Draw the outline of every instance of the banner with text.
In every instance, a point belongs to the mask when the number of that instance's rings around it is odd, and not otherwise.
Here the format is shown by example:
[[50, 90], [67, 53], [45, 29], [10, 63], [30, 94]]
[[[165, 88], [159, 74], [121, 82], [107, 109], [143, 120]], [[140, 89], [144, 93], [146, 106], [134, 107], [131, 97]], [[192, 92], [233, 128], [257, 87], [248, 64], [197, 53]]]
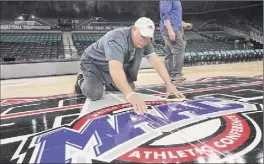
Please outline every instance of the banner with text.
[[3, 30], [20, 30], [18, 29], [27, 30], [34, 30], [32, 29], [41, 30], [47, 30], [51, 29], [51, 26], [38, 26], [22, 25], [0, 25], [0, 29]]

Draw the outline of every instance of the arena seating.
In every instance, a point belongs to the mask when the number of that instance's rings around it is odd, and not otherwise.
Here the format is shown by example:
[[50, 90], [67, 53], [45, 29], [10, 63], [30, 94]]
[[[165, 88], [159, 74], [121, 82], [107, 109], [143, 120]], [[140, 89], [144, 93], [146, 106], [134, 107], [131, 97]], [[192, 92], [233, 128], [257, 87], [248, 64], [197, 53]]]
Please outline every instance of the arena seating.
[[[261, 54], [264, 50], [254, 50], [253, 47], [238, 47], [232, 42], [227, 42], [227, 39], [235, 40], [232, 37], [222, 31], [199, 31], [201, 32], [187, 30], [185, 33], [185, 37], [187, 41], [185, 59], [185, 65], [190, 65], [205, 64], [233, 62], [256, 60], [260, 60], [263, 58]], [[1, 33], [1, 60], [5, 62], [8, 61], [23, 61], [28, 62], [37, 60], [40, 61], [60, 59], [65, 59], [61, 33], [47, 33], [43, 32], [33, 33], [10, 33]], [[73, 44], [76, 47], [78, 58], [80, 58], [86, 48], [93, 43], [102, 37], [106, 33], [94, 33], [74, 32], [70, 35], [72, 36]], [[165, 55], [164, 42], [158, 30], [156, 31], [153, 42], [154, 48], [157, 53], [161, 55]]]
[[185, 59], [184, 60], [185, 66], [197, 65], [212, 64], [220, 64], [224, 63], [243, 62], [248, 61], [263, 60], [263, 49], [255, 49], [255, 51], [253, 47], [247, 46], [244, 42], [241, 47], [241, 45], [236, 45], [234, 40], [238, 39], [243, 41], [243, 38], [236, 36], [232, 36], [228, 34], [223, 31], [206, 31], [202, 30], [196, 33], [189, 31], [185, 32], [187, 42], [186, 47]]
[[[235, 38], [230, 38], [230, 36], [222, 31], [214, 31], [212, 35], [209, 30], [207, 33], [203, 31], [204, 36], [198, 33], [193, 31], [185, 31], [185, 36], [187, 41], [185, 59], [185, 66], [196, 65], [212, 64], [216, 64], [245, 61], [260, 60], [262, 59], [261, 50], [255, 50], [244, 47], [243, 48], [235, 47], [235, 43], [230, 44], [227, 39], [232, 39], [233, 42]], [[78, 56], [80, 57], [85, 49], [91, 44], [100, 38], [104, 33], [73, 33], [73, 40], [78, 52]], [[160, 34], [157, 31], [154, 36], [154, 40], [153, 44], [156, 52], [161, 55], [165, 55], [164, 43]]]
[[6, 61], [28, 61], [37, 60], [58, 59], [62, 59], [64, 58], [64, 54], [63, 47], [61, 39], [61, 34], [59, 33], [19, 33], [15, 32], [17, 33], [2, 33], [1, 36], [0, 44], [1, 48], [1, 60]]
[[189, 40], [186, 45], [186, 52], [201, 52], [208, 51], [225, 50], [229, 50], [233, 48], [233, 45], [227, 44], [228, 43], [219, 42], [215, 40], [211, 40], [207, 39], [209, 40]]
[[184, 34], [185, 34], [185, 38], [187, 41], [190, 40], [206, 40], [206, 37], [205, 37], [201, 35], [196, 32], [192, 31], [185, 31]]
[[102, 37], [104, 33], [73, 33], [72, 36], [73, 41], [75, 46], [76, 46], [78, 56], [80, 57], [85, 49], [94, 42], [101, 38]]

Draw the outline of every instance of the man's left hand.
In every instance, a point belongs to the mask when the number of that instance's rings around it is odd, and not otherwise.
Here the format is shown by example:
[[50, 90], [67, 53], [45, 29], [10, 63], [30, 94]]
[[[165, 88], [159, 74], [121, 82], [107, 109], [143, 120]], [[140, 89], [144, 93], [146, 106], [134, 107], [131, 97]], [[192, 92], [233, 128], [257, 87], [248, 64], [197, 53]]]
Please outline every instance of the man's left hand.
[[194, 26], [190, 23], [183, 23], [183, 28], [186, 29], [190, 29]]
[[172, 94], [173, 94], [178, 98], [186, 98], [181, 92], [177, 90], [175, 86], [171, 83], [169, 84], [167, 84], [167, 89], [166, 98]]

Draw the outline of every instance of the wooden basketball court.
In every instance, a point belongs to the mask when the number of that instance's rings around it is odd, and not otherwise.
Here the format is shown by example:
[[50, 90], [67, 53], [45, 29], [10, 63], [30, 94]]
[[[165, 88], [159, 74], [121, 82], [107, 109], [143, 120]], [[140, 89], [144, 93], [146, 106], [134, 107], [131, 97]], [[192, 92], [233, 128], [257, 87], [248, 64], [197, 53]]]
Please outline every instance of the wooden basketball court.
[[[76, 75], [72, 75], [68, 76], [33, 78], [23, 79], [1, 80], [1, 99], [10, 98], [26, 97], [45, 96], [49, 96], [61, 94], [65, 94], [72, 93], [76, 78]], [[224, 76], [236, 76], [251, 77], [259, 75], [263, 75], [263, 61], [253, 61], [255, 62], [234, 63], [230, 64], [212, 65], [195, 66], [189, 67], [184, 67], [183, 71], [188, 81], [194, 81], [198, 79], [207, 77]], [[149, 85], [162, 84], [163, 82], [157, 73], [152, 69], [146, 69], [140, 71], [138, 79], [136, 83], [137, 86], [145, 85]]]

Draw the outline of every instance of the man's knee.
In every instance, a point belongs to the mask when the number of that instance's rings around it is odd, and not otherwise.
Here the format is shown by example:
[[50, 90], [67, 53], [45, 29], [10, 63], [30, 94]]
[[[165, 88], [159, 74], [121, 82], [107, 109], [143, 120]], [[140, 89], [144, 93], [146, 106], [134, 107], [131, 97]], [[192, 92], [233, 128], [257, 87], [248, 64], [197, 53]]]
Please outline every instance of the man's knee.
[[93, 88], [89, 88], [85, 86], [82, 85], [81, 90], [82, 88], [82, 93], [88, 98], [92, 101], [100, 100], [103, 96], [103, 88], [95, 88], [97, 87]]

